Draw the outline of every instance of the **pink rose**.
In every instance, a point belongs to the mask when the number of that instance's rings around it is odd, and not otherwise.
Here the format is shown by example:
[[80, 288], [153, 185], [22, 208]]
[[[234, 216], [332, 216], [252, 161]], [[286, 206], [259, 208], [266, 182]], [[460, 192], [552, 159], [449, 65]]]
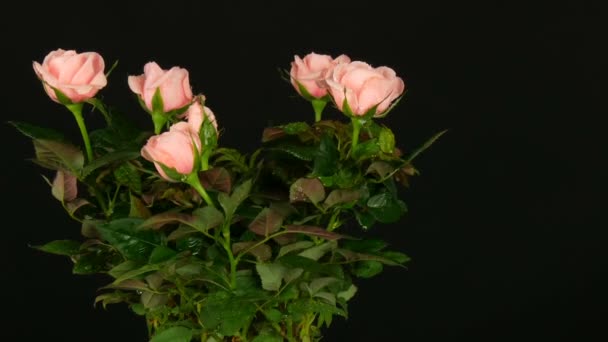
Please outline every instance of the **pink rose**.
[[154, 163], [157, 170], [162, 177], [170, 181], [174, 181], [164, 171], [160, 164], [163, 164], [168, 167], [175, 169], [179, 174], [188, 175], [195, 170], [195, 147], [200, 153], [201, 145], [198, 135], [187, 122], [180, 122], [170, 127], [169, 131], [151, 137], [141, 151], [141, 155], [146, 159]]
[[34, 70], [38, 77], [44, 84], [44, 88], [49, 97], [54, 101], [60, 103], [53, 88], [57, 89], [67, 96], [74, 103], [78, 103], [83, 102], [95, 96], [98, 91], [107, 85], [107, 80], [104, 72], [105, 64], [103, 58], [97, 52], [90, 52], [78, 53], [73, 50], [66, 51], [58, 49], [49, 53], [44, 59], [42, 64], [34, 61], [33, 66]]
[[187, 110], [181, 117], [186, 118], [192, 129], [194, 131], [198, 134], [203, 122], [206, 116], [215, 128], [217, 133], [218, 127], [214, 113], [207, 107], [202, 105], [199, 101], [195, 101]]
[[131, 90], [138, 95], [144, 102], [148, 110], [152, 111], [152, 99], [157, 89], [160, 88], [160, 92], [163, 102], [163, 110], [166, 112], [184, 107], [192, 101], [193, 96], [189, 81], [189, 74], [187, 70], [179, 67], [173, 67], [168, 70], [163, 70], [156, 62], [149, 62], [144, 67], [144, 74], [137, 76], [128, 76], [128, 83]]
[[323, 81], [327, 73], [337, 64], [350, 62], [350, 58], [345, 55], [341, 55], [335, 59], [328, 55], [315, 54], [314, 52], [307, 55], [302, 59], [296, 55], [291, 65], [290, 75], [292, 84], [298, 93], [302, 94], [298, 85], [298, 83], [304, 87], [311, 96], [318, 99], [326, 95], [327, 91], [325, 85], [319, 81]]
[[397, 76], [393, 69], [383, 66], [375, 68], [366, 63], [359, 61], [355, 61], [350, 63], [337, 65], [328, 75], [325, 81], [338, 109], [344, 112], [343, 106], [345, 98], [354, 116], [362, 116], [373, 107], [378, 105], [374, 116], [380, 116], [389, 108], [390, 104], [402, 94], [405, 88], [403, 80]]

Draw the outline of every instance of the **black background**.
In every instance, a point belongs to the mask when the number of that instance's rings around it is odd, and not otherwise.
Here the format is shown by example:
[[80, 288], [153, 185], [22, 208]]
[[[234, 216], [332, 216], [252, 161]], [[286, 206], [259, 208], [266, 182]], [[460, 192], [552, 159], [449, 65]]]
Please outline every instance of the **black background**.
[[[606, 291], [606, 223], [600, 209], [605, 207], [605, 127], [599, 123], [606, 112], [604, 79], [599, 70], [608, 60], [602, 49], [607, 42], [600, 26], [605, 14], [599, 6], [582, 2], [505, 2], [420, 1], [318, 2], [296, 1], [220, 2], [194, 1], [140, 2], [124, 1], [118, 5], [106, 2], [56, 3], [13, 3], [13, 9], [3, 9], [2, 34], [2, 121], [18, 120], [61, 129], [77, 143], [80, 136], [69, 112], [47, 99], [30, 65], [57, 48], [100, 52], [108, 65], [120, 60], [101, 96], [129, 112], [142, 126], [151, 125], [128, 90], [126, 76], [141, 74], [144, 63], [153, 60], [166, 68], [176, 65], [188, 68], [194, 92], [205, 94], [223, 129], [222, 145], [252, 151], [265, 125], [313, 119], [309, 108], [279, 76], [276, 68], [288, 68], [295, 54], [302, 56], [312, 51], [333, 55], [344, 53], [355, 59], [392, 67], [404, 79], [409, 90], [404, 100], [383, 122], [395, 130], [399, 146], [411, 149], [439, 130], [451, 130], [415, 163], [422, 173], [403, 195], [411, 211], [399, 224], [375, 227], [368, 235], [384, 238], [414, 259], [406, 270], [388, 268], [381, 276], [359, 282], [359, 292], [351, 303], [349, 320], [337, 319], [326, 333], [326, 341], [445, 341], [449, 340], [520, 341], [606, 341], [607, 300]], [[78, 237], [79, 227], [69, 220], [39, 175], [47, 172], [26, 160], [34, 153], [30, 142], [5, 124], [1, 126], [3, 219], [1, 236], [3, 341], [146, 341], [145, 323], [122, 306], [93, 309], [93, 298], [104, 279], [72, 275], [70, 261], [27, 248], [53, 239]], [[92, 128], [102, 123], [96, 114], [86, 117]]]

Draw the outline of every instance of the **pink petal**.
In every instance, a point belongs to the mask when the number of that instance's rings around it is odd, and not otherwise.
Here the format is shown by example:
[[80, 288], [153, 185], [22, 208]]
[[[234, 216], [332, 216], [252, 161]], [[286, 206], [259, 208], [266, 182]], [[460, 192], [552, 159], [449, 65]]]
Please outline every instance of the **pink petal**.
[[144, 81], [144, 75], [141, 75], [137, 76], [129, 76], [128, 79], [128, 84], [130, 89], [136, 94], [141, 95], [143, 91]]
[[60, 72], [57, 76], [60, 83], [71, 83], [72, 79], [81, 67], [86, 61], [87, 57], [81, 54], [78, 54], [73, 56], [68, 57], [62, 56], [64, 57], [57, 58], [51, 61], [51, 64], [54, 65], [51, 69], [56, 68]]
[[128, 80], [129, 84], [129, 88], [131, 88], [131, 91], [140, 96], [144, 89], [144, 75], [139, 75], [141, 76], [129, 76]]

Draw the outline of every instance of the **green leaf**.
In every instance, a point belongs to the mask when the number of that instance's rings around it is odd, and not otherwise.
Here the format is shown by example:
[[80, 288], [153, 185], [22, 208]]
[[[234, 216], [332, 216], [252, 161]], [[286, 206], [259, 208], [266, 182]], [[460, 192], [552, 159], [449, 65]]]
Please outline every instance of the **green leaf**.
[[390, 258], [384, 257], [383, 255], [373, 254], [369, 254], [354, 252], [350, 250], [344, 249], [336, 249], [336, 252], [343, 256], [348, 262], [353, 262], [365, 260], [366, 261], [376, 261], [392, 266], [399, 266], [403, 267], [400, 263]]
[[[140, 150], [135, 150], [130, 149], [126, 150], [122, 150], [111, 152], [91, 161], [87, 166], [83, 168], [81, 173], [82, 177], [86, 177], [94, 171], [100, 168], [111, 164], [116, 162], [132, 160], [138, 158], [140, 155]], [[125, 184], [129, 184], [129, 182], [125, 182]]]
[[344, 276], [341, 273], [339, 265], [328, 265], [322, 264], [318, 262], [307, 257], [291, 254], [287, 254], [278, 259], [277, 261], [284, 265], [289, 269], [301, 269], [308, 272], [322, 274], [340, 278]]
[[315, 226], [297, 225], [288, 225], [285, 227], [287, 231], [295, 233], [299, 233], [311, 236], [320, 237], [329, 240], [337, 240], [346, 236], [328, 231], [324, 228]]
[[129, 279], [137, 279], [146, 274], [159, 270], [162, 266], [159, 264], [149, 264], [123, 272], [118, 272], [117, 267], [125, 268], [130, 265], [120, 266], [124, 264], [121, 264], [110, 270], [110, 272], [117, 275], [115, 281], [111, 284], [119, 284]]
[[292, 316], [293, 321], [299, 321], [311, 313], [317, 313], [324, 316], [340, 315], [341, 316], [346, 317], [346, 312], [338, 308], [334, 305], [324, 302], [322, 302], [307, 298], [302, 298], [292, 302], [288, 304], [288, 311]]
[[161, 263], [170, 259], [174, 257], [177, 253], [177, 252], [172, 249], [168, 247], [162, 246], [158, 246], [156, 247], [155, 247], [151, 254], [149, 258], [149, 262], [150, 264], [154, 264]]
[[28, 137], [32, 139], [52, 140], [57, 141], [63, 141], [64, 137], [62, 133], [49, 128], [39, 127], [25, 122], [9, 121], [8, 123], [15, 127], [19, 132]]
[[349, 301], [356, 293], [358, 289], [357, 288], [354, 284], [351, 284], [349, 288], [347, 290], [343, 291], [337, 293], [337, 297], [340, 299], [342, 299], [345, 301]]
[[321, 278], [316, 278], [311, 281], [309, 285], [310, 291], [311, 289], [312, 294], [316, 294], [317, 293], [321, 290], [329, 285], [339, 281], [339, 279], [332, 277], [319, 277]]
[[383, 269], [383, 265], [381, 262], [373, 260], [365, 260], [357, 263], [353, 269], [353, 274], [358, 277], [363, 278], [370, 278], [380, 273]]
[[339, 204], [350, 203], [356, 201], [361, 198], [361, 191], [356, 189], [336, 189], [331, 192], [324, 201], [324, 205], [326, 208], [330, 208], [334, 206]]
[[388, 245], [385, 241], [378, 239], [368, 238], [370, 239], [352, 240], [346, 240], [342, 243], [342, 247], [350, 250], [354, 252], [365, 253], [374, 253], [378, 252], [386, 247]]
[[146, 219], [150, 217], [151, 215], [150, 211], [149, 210], [143, 202], [143, 201], [131, 193], [129, 193], [130, 203], [130, 208], [128, 216], [131, 217]]
[[[270, 308], [263, 311], [263, 312], [267, 319], [272, 322], [277, 323], [281, 321], [283, 315], [281, 311], [278, 310], [273, 308]], [[282, 342], [282, 339], [281, 341], [278, 342]]]
[[76, 197], [78, 192], [77, 187], [77, 178], [69, 172], [58, 170], [52, 184], [52, 194], [55, 198], [63, 203], [73, 201]]
[[241, 252], [241, 251], [248, 250], [247, 253], [249, 253], [256, 257], [258, 261], [262, 261], [263, 262], [269, 260], [272, 256], [272, 251], [270, 246], [265, 244], [261, 244], [251, 249], [248, 248], [254, 246], [259, 242], [255, 241], [248, 241], [246, 242], [237, 242], [232, 245], [232, 250], [235, 255]]
[[199, 231], [195, 229], [190, 226], [184, 225], [180, 225], [178, 228], [171, 232], [167, 238], [168, 241], [171, 241], [176, 240], [191, 234], [198, 232]]
[[[397, 222], [401, 217], [407, 210], [407, 208], [404, 202], [396, 199], [391, 195], [385, 203], [383, 198], [379, 198], [372, 202], [373, 207], [369, 207], [369, 212], [373, 215], [376, 220], [383, 223], [390, 223]], [[369, 206], [369, 200], [367, 205]]]
[[246, 158], [239, 150], [228, 148], [216, 148], [212, 155], [213, 156], [219, 155], [219, 157], [214, 160], [213, 164], [216, 165], [221, 162], [226, 162], [238, 169], [241, 172], [248, 172], [249, 170], [246, 160]]
[[369, 211], [365, 211], [355, 210], [355, 216], [360, 226], [364, 229], [368, 229], [372, 227], [375, 224], [376, 220], [374, 216]]
[[282, 226], [283, 222], [283, 215], [277, 211], [270, 208], [264, 208], [249, 225], [248, 228], [255, 233], [263, 236], [267, 236], [277, 231]]
[[207, 206], [205, 207], [196, 209], [192, 213], [192, 218], [191, 225], [196, 229], [202, 232], [207, 232], [211, 229], [216, 227], [220, 225], [224, 222], [224, 216], [219, 210], [214, 207]]
[[325, 198], [325, 190], [321, 182], [316, 178], [300, 178], [293, 183], [290, 188], [290, 202], [307, 202], [318, 203]]
[[130, 306], [131, 310], [137, 315], [141, 316], [145, 316], [146, 312], [146, 310], [142, 303], [135, 303]]
[[236, 186], [232, 194], [229, 196], [224, 193], [220, 193], [218, 196], [218, 200], [220, 204], [224, 210], [225, 216], [231, 218], [234, 214], [239, 205], [248, 197], [251, 190], [253, 180], [249, 179], [237, 186]]
[[256, 270], [260, 277], [262, 284], [262, 288], [269, 291], [277, 291], [279, 290], [284, 276], [287, 270], [282, 264], [278, 263], [256, 263]]
[[310, 241], [299, 241], [294, 243], [283, 246], [280, 249], [277, 258], [279, 258], [291, 252], [299, 251], [300, 250], [309, 248], [314, 245], [314, 242]]
[[211, 330], [217, 329], [219, 333], [225, 336], [232, 336], [238, 333], [238, 331], [248, 324], [255, 315], [257, 309], [256, 305], [245, 297], [239, 297], [223, 291], [218, 291], [209, 294], [206, 298], [202, 305], [200, 313], [200, 319], [206, 329]]
[[226, 193], [230, 193], [232, 187], [232, 183], [231, 178], [229, 172], [225, 168], [219, 167], [215, 167], [205, 171], [200, 172], [199, 176], [201, 183], [206, 190], [212, 190]]
[[155, 113], [163, 113], [165, 112], [164, 107], [162, 96], [160, 91], [160, 87], [158, 87], [155, 91], [151, 102], [152, 106], [152, 112]]
[[302, 268], [297, 268], [293, 269], [288, 269], [285, 273], [283, 278], [286, 283], [289, 283], [296, 279], [302, 275], [304, 271]]
[[59, 255], [67, 256], [71, 256], [79, 253], [81, 243], [76, 241], [68, 240], [56, 240], [41, 246], [33, 246], [33, 248], [49, 253]]
[[306, 131], [310, 130], [310, 126], [305, 122], [294, 122], [281, 126], [281, 127], [286, 134], [291, 135], [297, 135]]
[[84, 199], [80, 198], [77, 198], [69, 202], [65, 203], [65, 207], [68, 213], [73, 216], [76, 211], [83, 206], [91, 204], [91, 203]]
[[384, 161], [373, 161], [375, 162], [371, 163], [366, 172], [366, 174], [369, 174], [374, 173], [378, 175], [380, 179], [384, 178], [396, 169], [395, 167]]
[[336, 171], [339, 165], [338, 160], [339, 162], [340, 154], [335, 143], [332, 134], [324, 134], [321, 138], [319, 148], [316, 153], [314, 161], [313, 173], [318, 176], [329, 176], [333, 175]]
[[318, 260], [328, 252], [336, 248], [336, 244], [331, 242], [326, 242], [322, 244], [312, 247], [301, 252], [297, 255], [314, 260]]
[[73, 103], [69, 97], [65, 95], [62, 91], [57, 88], [54, 87], [47, 84], [54, 92], [59, 103], [60, 103], [66, 106], [71, 105], [73, 105]]
[[251, 341], [253, 342], [283, 342], [284, 340], [282, 337], [275, 332], [271, 331], [267, 331], [269, 332], [264, 332], [257, 336]]
[[36, 158], [35, 162], [44, 167], [55, 170], [65, 170], [70, 171], [74, 174], [79, 174], [84, 164], [84, 156], [81, 150], [75, 146], [70, 144], [51, 140], [36, 139], [33, 140]]
[[423, 152], [427, 149], [437, 140], [444, 134], [449, 130], [444, 130], [440, 132], [435, 134], [420, 147], [415, 150], [410, 154], [406, 160], [408, 163], [415, 159], [419, 154]]
[[370, 208], [381, 208], [386, 206], [392, 201], [393, 197], [393, 195], [387, 192], [384, 192], [377, 195], [370, 197], [367, 202], [367, 206]]
[[114, 176], [116, 180], [117, 184], [128, 187], [132, 191], [138, 194], [141, 194], [142, 188], [141, 176], [138, 170], [133, 164], [129, 163], [123, 163], [113, 171]]
[[269, 127], [264, 129], [262, 136], [262, 143], [265, 143], [274, 140], [278, 139], [286, 135], [285, 130], [279, 127]]
[[162, 275], [161, 272], [155, 272], [145, 277], [145, 280], [150, 288], [154, 290], [159, 290], [164, 281], [163, 273]]
[[114, 267], [110, 270], [108, 272], [109, 275], [115, 278], [119, 277], [127, 272], [140, 268], [142, 266], [141, 263], [136, 262], [131, 260], [128, 260]]
[[138, 227], [138, 229], [148, 229], [157, 230], [168, 224], [181, 223], [194, 227], [194, 220], [193, 216], [188, 214], [176, 212], [163, 212], [150, 217], [146, 220], [142, 220], [141, 224]]
[[310, 146], [305, 146], [288, 143], [285, 143], [271, 147], [268, 147], [267, 150], [272, 151], [276, 151], [286, 153], [298, 159], [306, 161], [312, 161], [315, 157], [318, 151], [314, 147]]
[[143, 292], [141, 295], [141, 302], [144, 306], [146, 308], [153, 308], [158, 307], [164, 305], [168, 302], [169, 298], [167, 294], [160, 294], [152, 292]]
[[122, 292], [123, 291], [116, 291], [112, 292], [99, 295], [95, 298], [94, 305], [95, 305], [100, 302], [102, 302], [103, 308], [106, 309], [107, 304], [115, 304], [124, 302], [128, 302], [130, 298], [130, 294]]
[[83, 253], [83, 254], [74, 255], [75, 262], [72, 270], [74, 274], [92, 274], [107, 271], [113, 265], [120, 262], [120, 256], [111, 250], [98, 248]]
[[98, 225], [103, 223], [103, 221], [101, 220], [85, 219], [82, 223], [81, 230], [81, 234], [85, 237], [93, 239], [97, 239], [102, 238], [97, 230]]
[[378, 143], [379, 143], [380, 149], [383, 152], [388, 154], [392, 154], [394, 153], [395, 145], [395, 137], [393, 133], [390, 129], [386, 127], [382, 127], [381, 131], [380, 131]]
[[[333, 293], [327, 292], [319, 292], [315, 294], [314, 295], [313, 297], [317, 298], [321, 298], [323, 299], [331, 305], [336, 305], [336, 297]], [[331, 320], [331, 318], [328, 319]]]
[[192, 329], [184, 327], [178, 326], [173, 327], [169, 328], [158, 333], [149, 341], [151, 342], [190, 342], [192, 339]]
[[157, 232], [148, 230], [139, 230], [138, 228], [144, 220], [136, 218], [125, 218], [112, 221], [108, 223], [97, 226], [98, 230], [104, 239], [114, 246], [126, 259], [138, 261], [147, 261], [153, 249], [160, 245], [160, 237]]
[[161, 168], [167, 177], [168, 177], [172, 180], [177, 182], [181, 182], [186, 180], [186, 175], [179, 173], [175, 168], [166, 166], [162, 163], [158, 162], [157, 163]]
[[352, 157], [356, 160], [363, 160], [368, 159], [374, 157], [381, 152], [380, 147], [376, 138], [365, 141], [357, 145], [353, 152]]
[[131, 290], [148, 291], [150, 290], [147, 285], [143, 281], [135, 279], [128, 279], [118, 283], [112, 284], [102, 287], [102, 289], [110, 289]]
[[204, 120], [199, 130], [199, 137], [202, 144], [204, 150], [210, 149], [214, 149], [217, 145], [218, 136], [218, 132], [213, 124], [205, 114], [204, 116]]
[[[205, 251], [208, 253], [217, 249], [212, 248], [206, 249], [204, 248], [208, 246], [203, 239], [197, 236], [189, 235], [191, 236], [186, 236], [181, 238], [176, 241], [176, 247], [178, 251], [188, 251], [194, 255], [198, 255]], [[214, 259], [216, 256], [213, 257], [208, 259]]]
[[389, 259], [397, 263], [402, 264], [406, 263], [411, 260], [411, 258], [405, 254], [400, 252], [392, 251], [386, 251], [382, 253], [381, 254], [383, 258]]

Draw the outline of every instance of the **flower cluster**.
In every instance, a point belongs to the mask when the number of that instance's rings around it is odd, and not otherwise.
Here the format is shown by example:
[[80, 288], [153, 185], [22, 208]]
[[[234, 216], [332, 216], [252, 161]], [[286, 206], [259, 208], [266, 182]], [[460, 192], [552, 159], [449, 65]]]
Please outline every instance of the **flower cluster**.
[[[41, 63], [33, 62], [34, 70], [49, 97], [66, 108], [73, 115], [81, 133], [85, 152], [65, 139], [59, 131], [21, 122], [11, 123], [33, 141], [37, 164], [56, 173], [49, 183], [52, 195], [61, 202], [69, 216], [81, 224], [82, 241], [56, 240], [35, 248], [47, 252], [71, 257], [76, 274], [103, 273], [112, 279], [95, 301], [103, 304], [126, 303], [133, 312], [145, 317], [151, 341], [312, 341], [318, 340], [335, 315], [347, 317], [347, 302], [357, 293], [356, 278], [369, 278], [381, 272], [384, 266], [403, 266], [409, 259], [405, 254], [387, 249], [389, 243], [376, 239], [358, 236], [361, 229], [370, 230], [375, 224], [397, 222], [407, 210], [397, 186], [409, 187], [409, 179], [418, 173], [411, 162], [444, 132], [438, 133], [419, 148], [406, 153], [397, 147], [394, 132], [375, 121], [392, 111], [405, 91], [404, 81], [388, 66], [375, 67], [344, 55], [336, 57], [314, 53], [295, 57], [286, 73], [295, 91], [313, 106], [314, 122], [294, 121], [263, 129], [260, 147], [250, 155], [222, 146], [215, 113], [206, 105], [206, 96], [192, 90], [187, 69], [175, 66], [166, 70], [153, 61], [144, 65], [142, 74], [127, 76], [128, 85], [149, 117], [153, 130], [142, 130], [96, 95], [106, 86], [111, 69], [106, 72], [104, 59], [99, 53], [56, 50], [48, 54]], [[104, 116], [106, 127], [89, 131], [82, 113], [85, 105]], [[322, 119], [328, 104], [336, 111], [345, 115], [348, 120]]]

